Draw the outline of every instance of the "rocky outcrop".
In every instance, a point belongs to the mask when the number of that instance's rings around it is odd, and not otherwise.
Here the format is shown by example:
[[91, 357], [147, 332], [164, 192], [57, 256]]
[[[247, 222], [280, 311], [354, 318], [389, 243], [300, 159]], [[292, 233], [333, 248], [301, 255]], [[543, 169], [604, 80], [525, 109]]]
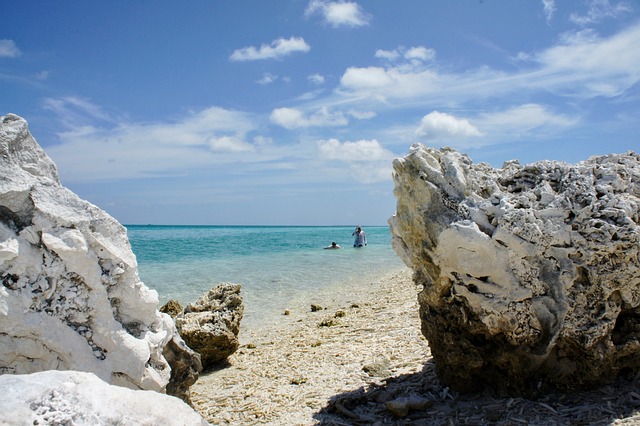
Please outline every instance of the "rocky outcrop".
[[199, 298], [196, 302], [188, 304], [183, 313], [179, 314], [175, 317], [175, 322], [181, 336], [192, 349], [201, 355], [202, 366], [205, 370], [224, 360], [238, 349], [239, 345], [238, 337], [241, 321], [244, 311], [243, 301], [240, 292], [241, 287], [239, 284], [221, 283]]
[[408, 156], [393, 161], [397, 212], [390, 220], [393, 247], [414, 273], [414, 280], [424, 288], [419, 297], [423, 333], [429, 341], [440, 378], [459, 391], [474, 391], [486, 387], [499, 393], [533, 395], [552, 389], [571, 391], [608, 383], [620, 374], [638, 370], [640, 366], [640, 227], [640, 156], [633, 153], [595, 157], [575, 165], [549, 161], [543, 161], [524, 166], [515, 161], [506, 163], [501, 170], [485, 164], [475, 164], [465, 155], [448, 148], [439, 150], [413, 145]]
[[[127, 238], [126, 229], [101, 209], [83, 200], [60, 184], [55, 164], [49, 159], [30, 134], [26, 121], [15, 115], [0, 116], [0, 281], [0, 373], [22, 374], [50, 370], [76, 370], [94, 373], [108, 383], [138, 389], [164, 391], [172, 377], [189, 376], [190, 372], [174, 372], [163, 354], [167, 345], [179, 337], [170, 316], [158, 312], [158, 293], [147, 288], [139, 279], [136, 260]], [[174, 358], [189, 357], [188, 353], [175, 353]]]
[[47, 371], [24, 375], [0, 374], [0, 390], [2, 394], [0, 401], [0, 422], [4, 425], [150, 425], [184, 426], [209, 425], [206, 421], [195, 411], [177, 398], [151, 391], [136, 391], [108, 384], [91, 373], [72, 371]]

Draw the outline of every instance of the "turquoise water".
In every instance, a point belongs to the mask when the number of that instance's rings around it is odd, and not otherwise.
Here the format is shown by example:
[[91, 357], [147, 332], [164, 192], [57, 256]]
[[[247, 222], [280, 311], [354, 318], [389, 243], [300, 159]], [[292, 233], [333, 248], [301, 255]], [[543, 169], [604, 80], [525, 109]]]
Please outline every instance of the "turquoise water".
[[[378, 275], [403, 268], [403, 264], [391, 247], [389, 227], [364, 227], [369, 245], [361, 249], [352, 247], [354, 227], [281, 227], [259, 226], [149, 226], [128, 225], [128, 236], [138, 262], [140, 278], [149, 287], [158, 291], [161, 305], [170, 299], [179, 300], [183, 305], [194, 300], [220, 282], [240, 283], [245, 304], [244, 324], [255, 324], [276, 313], [281, 314], [293, 298], [343, 283], [345, 292], [349, 292], [349, 284], [357, 280], [366, 280]], [[342, 248], [338, 250], [323, 250], [335, 240]]]

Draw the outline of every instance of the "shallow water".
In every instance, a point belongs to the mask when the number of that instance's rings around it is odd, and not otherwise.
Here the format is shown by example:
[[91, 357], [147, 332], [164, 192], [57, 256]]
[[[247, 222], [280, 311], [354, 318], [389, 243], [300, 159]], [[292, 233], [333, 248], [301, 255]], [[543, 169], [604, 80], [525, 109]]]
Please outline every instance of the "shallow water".
[[[403, 268], [403, 264], [391, 247], [389, 227], [364, 227], [369, 245], [361, 249], [352, 247], [354, 227], [173, 226], [150, 226], [128, 225], [127, 229], [130, 242], [138, 261], [140, 278], [149, 287], [158, 291], [161, 305], [170, 299], [179, 300], [183, 305], [194, 300], [220, 282], [240, 283], [245, 304], [244, 325], [251, 327], [285, 310], [293, 299], [299, 299], [342, 282], [345, 293], [352, 287], [378, 275]], [[333, 240], [343, 248], [337, 250], [324, 250]]]

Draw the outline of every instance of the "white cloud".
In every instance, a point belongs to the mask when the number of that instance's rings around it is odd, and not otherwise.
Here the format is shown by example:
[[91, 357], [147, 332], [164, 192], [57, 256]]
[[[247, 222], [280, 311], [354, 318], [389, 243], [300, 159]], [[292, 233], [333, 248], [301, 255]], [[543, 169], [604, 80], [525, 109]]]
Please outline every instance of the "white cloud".
[[[418, 61], [407, 63], [391, 63], [383, 67], [350, 67], [342, 75], [337, 93], [345, 99], [363, 100], [382, 100], [399, 108], [408, 104], [442, 105], [456, 106], [471, 100], [504, 96], [513, 93], [533, 92], [541, 90], [562, 96], [584, 99], [600, 96], [611, 97], [620, 95], [640, 81], [640, 24], [637, 23], [605, 39], [590, 30], [565, 34], [557, 44], [543, 51], [522, 54], [518, 57], [520, 68], [510, 72], [494, 69], [487, 66], [456, 72], [443, 72], [443, 68]], [[383, 54], [378, 52], [377, 57], [391, 57], [388, 52]]]
[[446, 113], [442, 113], [437, 111], [433, 111], [422, 118], [420, 125], [415, 132], [417, 136], [424, 136], [430, 139], [439, 139], [462, 138], [476, 137], [483, 136], [483, 133], [481, 132], [466, 119], [462, 119]]
[[574, 13], [570, 15], [569, 20], [574, 23], [583, 26], [593, 24], [601, 21], [606, 18], [616, 18], [622, 15], [633, 11], [633, 7], [626, 1], [622, 1], [612, 5], [609, 0], [591, 0], [589, 4], [589, 9], [585, 15], [581, 15]]
[[585, 31], [565, 34], [560, 44], [550, 48], [534, 56], [535, 61], [540, 65], [540, 71], [530, 74], [534, 79], [557, 92], [574, 96], [590, 97], [603, 96], [609, 97], [616, 96], [640, 81], [640, 25], [636, 25], [607, 39], [603, 39], [591, 31]]
[[352, 109], [348, 111], [349, 115], [357, 119], [366, 120], [374, 118], [377, 114], [373, 111], [361, 111], [353, 109]]
[[302, 37], [292, 37], [288, 39], [280, 38], [275, 40], [269, 45], [263, 44], [258, 48], [251, 46], [240, 49], [234, 51], [230, 58], [231, 61], [248, 61], [270, 59], [278, 59], [293, 53], [296, 52], [307, 52], [310, 50], [310, 46], [306, 43]]
[[[54, 105], [56, 112], [65, 116], [61, 122], [67, 127], [58, 134], [60, 143], [46, 148], [47, 153], [55, 160], [63, 181], [112, 180], [183, 174], [187, 171], [232, 161], [246, 160], [247, 153], [255, 154], [262, 145], [249, 143], [246, 139], [249, 133], [255, 131], [252, 117], [244, 113], [217, 107], [212, 107], [192, 113], [171, 122], [159, 123], [134, 123], [119, 119], [108, 121], [91, 121], [91, 114], [103, 109], [86, 101], [77, 103], [90, 113], [77, 122], [73, 122], [65, 114], [78, 108], [76, 104], [67, 104], [66, 99], [48, 100], [50, 105]], [[75, 116], [80, 117], [79, 111]]]
[[7, 39], [2, 39], [0, 42], [0, 57], [11, 57], [11, 58], [20, 56], [21, 54], [20, 50], [16, 47], [15, 41]]
[[233, 136], [224, 136], [220, 137], [214, 137], [208, 140], [208, 144], [214, 151], [221, 152], [237, 153], [244, 152], [252, 152], [255, 150], [253, 146], [245, 141], [241, 138]]
[[97, 105], [93, 104], [90, 100], [71, 96], [56, 98], [46, 98], [43, 102], [44, 108], [53, 112], [59, 117], [59, 121], [64, 125], [71, 128], [81, 127], [97, 122], [113, 123], [115, 119], [105, 112], [103, 108]]
[[551, 112], [543, 106], [538, 104], [525, 104], [502, 111], [481, 114], [475, 119], [487, 132], [490, 137], [502, 138], [506, 135], [510, 135], [513, 137], [527, 134], [537, 129], [546, 128], [558, 128], [569, 127], [575, 125], [579, 122], [578, 118], [559, 114], [555, 114]]
[[408, 50], [405, 54], [405, 58], [409, 60], [419, 60], [425, 62], [433, 60], [435, 57], [435, 50], [420, 46], [418, 47], [413, 47]]
[[381, 67], [369, 67], [363, 68], [353, 67], [349, 67], [342, 76], [340, 82], [343, 87], [356, 90], [365, 89], [379, 89], [391, 85], [395, 80], [391, 77], [392, 73], [388, 70]]
[[434, 49], [427, 48], [423, 46], [416, 46], [408, 49], [403, 47], [399, 47], [393, 50], [386, 50], [378, 49], [375, 53], [375, 57], [387, 60], [387, 61], [394, 62], [402, 58], [414, 63], [434, 61], [436, 54]]
[[420, 126], [414, 133], [429, 140], [441, 140], [450, 146], [459, 149], [511, 142], [525, 138], [544, 138], [576, 125], [580, 122], [580, 118], [554, 113], [541, 104], [524, 104], [501, 110], [481, 113], [465, 118], [455, 117], [451, 115], [434, 111], [423, 118]]
[[393, 154], [382, 146], [377, 140], [361, 140], [353, 142], [349, 141], [342, 143], [336, 139], [318, 141], [318, 147], [320, 158], [331, 160], [338, 160], [348, 162], [361, 162], [385, 160], [393, 157]]
[[347, 125], [348, 121], [341, 112], [331, 113], [325, 106], [310, 115], [305, 115], [301, 110], [293, 108], [277, 108], [272, 111], [270, 118], [272, 122], [288, 129], [301, 128], [307, 127], [342, 126]]
[[308, 80], [312, 83], [317, 85], [321, 85], [324, 84], [325, 80], [324, 76], [323, 76], [320, 74], [316, 73], [308, 76]]
[[274, 75], [270, 73], [265, 73], [261, 79], [256, 81], [257, 84], [263, 85], [267, 85], [272, 83], [276, 81], [278, 77], [277, 75]]
[[358, 3], [347, 1], [341, 1], [311, 0], [306, 8], [305, 15], [309, 16], [317, 13], [321, 15], [326, 22], [334, 27], [343, 26], [356, 27], [368, 25], [370, 19]]
[[347, 164], [349, 168], [349, 172], [353, 178], [363, 183], [371, 183], [383, 181], [391, 179], [392, 168], [391, 166], [392, 160], [395, 156], [392, 152], [383, 147], [377, 140], [359, 140], [354, 142], [346, 141], [343, 143], [336, 139], [330, 139], [317, 142], [318, 155], [321, 160], [330, 161], [338, 161]]
[[389, 61], [393, 61], [397, 60], [400, 56], [400, 53], [396, 50], [389, 50], [378, 49], [375, 53], [375, 57], [388, 60]]
[[544, 12], [547, 22], [550, 22], [556, 10], [555, 0], [542, 0]]

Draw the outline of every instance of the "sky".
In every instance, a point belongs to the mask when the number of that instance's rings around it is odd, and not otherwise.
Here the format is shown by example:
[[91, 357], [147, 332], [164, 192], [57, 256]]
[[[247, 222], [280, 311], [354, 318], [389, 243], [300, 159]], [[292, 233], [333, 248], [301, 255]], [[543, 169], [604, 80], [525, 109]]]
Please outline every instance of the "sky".
[[0, 116], [14, 112], [27, 120], [32, 134], [57, 165], [62, 184], [126, 224], [275, 225], [384, 225], [394, 212], [392, 160], [406, 155], [414, 142], [435, 148], [449, 146], [467, 154], [474, 163], [486, 162], [497, 168], [512, 158], [524, 164], [545, 159], [576, 163], [594, 155], [640, 150], [640, 1], [636, 0], [357, 0], [228, 0], [154, 1], [28, 0], [3, 5], [0, 15]]

